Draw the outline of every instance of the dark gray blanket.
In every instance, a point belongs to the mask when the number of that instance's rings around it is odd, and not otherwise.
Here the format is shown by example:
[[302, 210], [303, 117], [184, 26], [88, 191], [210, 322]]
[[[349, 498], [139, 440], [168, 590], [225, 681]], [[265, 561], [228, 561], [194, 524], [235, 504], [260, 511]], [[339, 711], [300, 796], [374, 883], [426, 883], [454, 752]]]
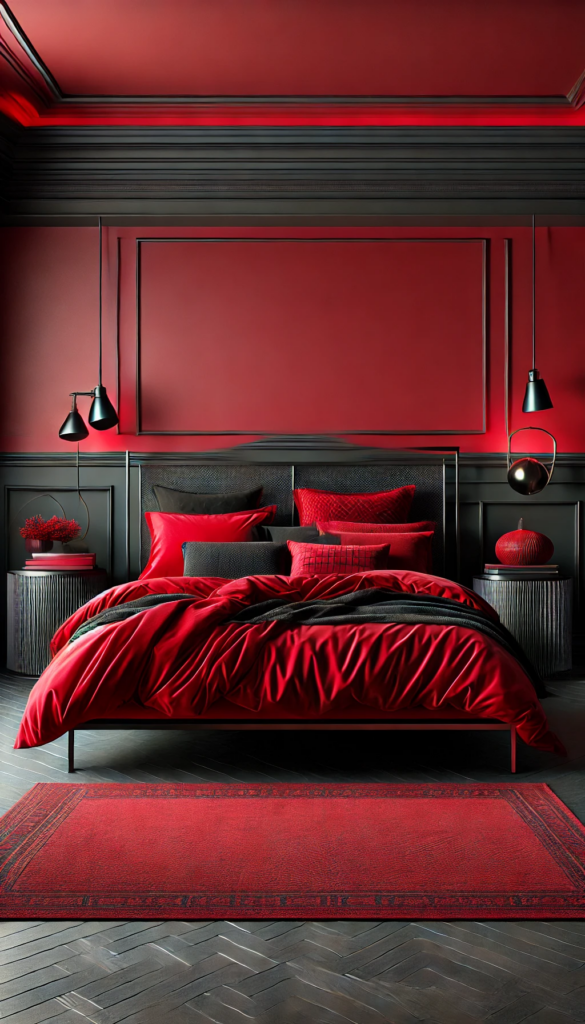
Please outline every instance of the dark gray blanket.
[[193, 594], [181, 593], [170, 594], [150, 595], [110, 608], [98, 613], [78, 627], [69, 639], [70, 644], [80, 637], [98, 627], [109, 623], [122, 621], [136, 614], [169, 602], [195, 599]]

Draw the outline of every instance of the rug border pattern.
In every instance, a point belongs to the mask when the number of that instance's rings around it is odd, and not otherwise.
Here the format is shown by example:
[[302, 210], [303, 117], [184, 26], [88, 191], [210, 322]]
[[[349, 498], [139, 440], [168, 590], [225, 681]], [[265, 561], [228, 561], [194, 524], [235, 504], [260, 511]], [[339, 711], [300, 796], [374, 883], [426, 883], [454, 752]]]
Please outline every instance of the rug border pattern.
[[[545, 783], [496, 783], [474, 784], [445, 783], [399, 784], [390, 783], [268, 784], [143, 784], [106, 783], [90, 784], [38, 783], [0, 820], [0, 918], [153, 918], [205, 919], [227, 917], [231, 919], [276, 918], [467, 919], [480, 917], [506, 919], [539, 918], [585, 918], [585, 828]], [[417, 892], [384, 892], [220, 893], [211, 894], [155, 892], [144, 894], [113, 893], [90, 897], [72, 893], [18, 894], [14, 889], [22, 872], [81, 800], [98, 800], [106, 797], [130, 799], [253, 799], [272, 798], [291, 799], [408, 798], [498, 799], [506, 801], [534, 833], [571, 883], [572, 891], [479, 892], [424, 894]]]

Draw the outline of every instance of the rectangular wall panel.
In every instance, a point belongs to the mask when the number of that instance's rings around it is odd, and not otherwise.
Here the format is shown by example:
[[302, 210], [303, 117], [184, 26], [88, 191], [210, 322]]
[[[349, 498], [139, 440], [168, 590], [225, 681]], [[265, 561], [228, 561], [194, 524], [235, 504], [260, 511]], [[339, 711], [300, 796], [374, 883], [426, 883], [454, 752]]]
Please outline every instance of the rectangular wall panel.
[[137, 275], [137, 395], [140, 433], [423, 433], [482, 433], [485, 429], [486, 296], [485, 292], [486, 242], [481, 239], [286, 239], [227, 239], [139, 239]]
[[[81, 537], [87, 545], [89, 550], [96, 553], [98, 567], [104, 569], [111, 575], [113, 566], [113, 489], [112, 485], [83, 487], [81, 492], [87, 508], [80, 502], [76, 489], [56, 485], [47, 490], [35, 485], [7, 486], [5, 490], [5, 557], [7, 570], [23, 569], [27, 555], [24, 541], [20, 535], [20, 528], [27, 518], [40, 514], [47, 520], [54, 515], [62, 515], [64, 511], [66, 517], [77, 521], [81, 528]], [[61, 550], [61, 544], [55, 544], [55, 551]]]

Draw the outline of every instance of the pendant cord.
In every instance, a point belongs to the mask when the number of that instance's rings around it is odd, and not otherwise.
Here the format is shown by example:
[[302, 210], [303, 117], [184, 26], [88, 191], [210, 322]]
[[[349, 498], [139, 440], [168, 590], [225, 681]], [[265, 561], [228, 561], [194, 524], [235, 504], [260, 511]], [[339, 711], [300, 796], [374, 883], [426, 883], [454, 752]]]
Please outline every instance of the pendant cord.
[[535, 350], [535, 215], [533, 212], [532, 219], [532, 368], [536, 369]]
[[85, 508], [87, 519], [87, 525], [85, 531], [79, 539], [82, 541], [86, 538], [90, 528], [90, 515], [89, 508], [81, 493], [80, 486], [80, 475], [79, 442], [76, 443], [76, 468], [77, 486], [78, 500]]
[[102, 219], [100, 215], [98, 218], [99, 230], [99, 370], [98, 375], [99, 385], [102, 386]]
[[99, 361], [97, 378], [101, 387], [101, 217], [97, 217], [97, 221], [99, 226]]

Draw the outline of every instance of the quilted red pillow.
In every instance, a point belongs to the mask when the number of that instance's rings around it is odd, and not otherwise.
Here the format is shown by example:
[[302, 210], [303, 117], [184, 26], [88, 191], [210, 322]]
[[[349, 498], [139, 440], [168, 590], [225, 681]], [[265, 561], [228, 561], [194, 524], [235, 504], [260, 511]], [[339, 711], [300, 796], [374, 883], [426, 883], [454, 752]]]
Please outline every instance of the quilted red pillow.
[[388, 544], [346, 546], [322, 544], [315, 544], [287, 541], [292, 558], [291, 576], [305, 576], [339, 574], [347, 575], [366, 570], [387, 568], [389, 548]]
[[373, 545], [385, 542], [391, 545], [387, 568], [392, 569], [405, 569], [418, 572], [427, 573], [432, 570], [432, 544], [434, 533], [430, 532], [385, 534], [379, 533], [341, 532], [334, 535], [339, 537], [340, 545]]
[[149, 561], [139, 578], [144, 579], [153, 577], [176, 576], [183, 576], [183, 557], [182, 544], [191, 541], [246, 541], [251, 540], [254, 527], [269, 524], [273, 521], [276, 511], [275, 505], [249, 511], [235, 513], [198, 515], [151, 512], [144, 513], [151, 536], [151, 549]]
[[366, 523], [339, 521], [317, 521], [316, 525], [320, 534], [345, 532], [350, 533], [414, 533], [430, 531], [435, 531], [436, 523], [432, 521], [423, 521], [412, 523]]
[[415, 490], [415, 485], [408, 485], [389, 491], [370, 493], [341, 494], [306, 488], [293, 490], [293, 495], [299, 514], [301, 525], [308, 525], [319, 520], [342, 520], [358, 522], [398, 523], [407, 521]]

